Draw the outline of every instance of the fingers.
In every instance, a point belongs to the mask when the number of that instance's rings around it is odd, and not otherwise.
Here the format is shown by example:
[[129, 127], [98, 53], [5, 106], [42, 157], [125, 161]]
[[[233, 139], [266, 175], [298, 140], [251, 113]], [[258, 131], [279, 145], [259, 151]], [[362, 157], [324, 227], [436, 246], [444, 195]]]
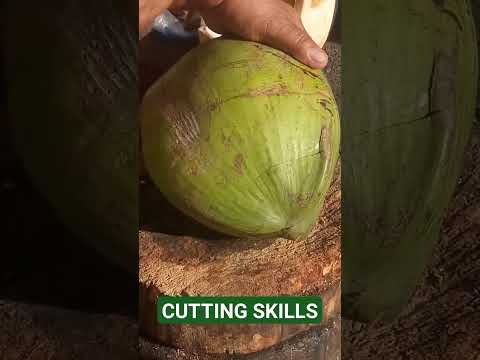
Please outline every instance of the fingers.
[[320, 48], [310, 37], [301, 24], [295, 24], [294, 22], [284, 23], [282, 22], [278, 23], [270, 22], [265, 27], [264, 33], [261, 37], [261, 41], [267, 45], [277, 48], [289, 54], [301, 62], [313, 68], [322, 69], [328, 64], [328, 57], [325, 51]]
[[328, 60], [328, 56], [312, 39], [306, 31], [296, 10], [286, 2], [281, 0], [191, 0], [192, 4], [197, 3], [216, 5], [201, 12], [209, 27], [218, 33], [229, 34], [248, 40], [259, 42], [277, 49], [282, 50], [310, 67], [319, 69], [326, 67]]

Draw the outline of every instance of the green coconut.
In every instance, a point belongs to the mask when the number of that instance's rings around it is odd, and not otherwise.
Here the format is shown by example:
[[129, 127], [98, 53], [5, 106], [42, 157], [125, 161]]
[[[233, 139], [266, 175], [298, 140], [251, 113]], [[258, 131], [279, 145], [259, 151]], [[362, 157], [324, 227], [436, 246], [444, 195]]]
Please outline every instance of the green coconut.
[[339, 152], [340, 128], [338, 110], [330, 87], [322, 72], [313, 70], [281, 52], [253, 42], [226, 40], [213, 40], [196, 47], [187, 54], [147, 91], [141, 107], [142, 142], [145, 166], [151, 178], [168, 200], [183, 212], [212, 229], [234, 236], [275, 237], [298, 238], [308, 233], [316, 222], [332, 179]]
[[469, 1], [450, 1], [412, 0], [387, 3], [381, 0], [362, 2], [349, 0], [344, 3], [343, 21], [349, 27], [343, 38], [343, 107], [342, 151], [342, 316], [361, 321], [392, 320], [404, 309], [431, 257], [449, 203], [461, 172], [465, 149], [475, 115], [478, 70], [475, 31]]

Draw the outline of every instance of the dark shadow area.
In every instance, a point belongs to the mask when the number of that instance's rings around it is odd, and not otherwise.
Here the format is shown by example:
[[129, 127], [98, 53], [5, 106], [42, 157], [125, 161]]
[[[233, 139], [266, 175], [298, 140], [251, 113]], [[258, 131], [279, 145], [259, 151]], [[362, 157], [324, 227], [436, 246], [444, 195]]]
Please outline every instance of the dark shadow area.
[[[37, 16], [40, 24], [40, 18], [45, 14], [41, 11], [23, 11], [28, 15], [25, 22], [18, 20], [20, 30], [17, 39], [10, 30], [8, 39], [2, 37], [0, 112], [0, 236], [2, 243], [0, 254], [0, 300], [6, 299], [24, 303], [41, 304], [98, 313], [115, 313], [136, 317], [138, 298], [138, 283], [137, 276], [110, 262], [92, 247], [80, 239], [66, 227], [49, 202], [33, 183], [17, 153], [12, 136], [12, 129], [16, 123], [17, 118], [15, 113], [7, 111], [7, 100], [11, 89], [7, 87], [6, 74], [15, 79], [17, 74], [7, 73], [6, 58], [13, 59], [17, 54], [7, 53], [7, 41], [26, 52], [39, 47], [38, 39], [44, 39], [43, 45], [49, 44], [48, 30], [29, 24], [28, 17]], [[41, 53], [32, 50], [31, 64], [32, 68], [40, 68], [48, 62], [54, 51], [46, 45]], [[30, 83], [21, 83], [25, 92], [24, 105], [27, 108], [47, 98], [48, 94], [29, 91]], [[51, 23], [61, 20], [59, 14], [70, 6], [74, 6], [74, 2], [59, 2], [53, 1], [40, 7], [56, 9], [47, 20]], [[6, 12], [7, 5], [2, 4], [1, 15], [1, 31], [6, 29], [6, 16], [13, 15]], [[48, 121], [48, 115], [39, 108], [35, 110], [38, 117], [32, 118], [32, 122]], [[8, 10], [17, 12], [21, 11], [13, 1], [8, 1]], [[21, 32], [31, 33], [32, 43], [18, 43], [28, 35]], [[95, 8], [90, 1], [82, 10], [89, 11]], [[46, 71], [44, 80], [48, 85], [51, 80], [48, 76], [50, 72]], [[72, 94], [80, 99], [82, 95], [79, 86], [79, 94]], [[40, 81], [42, 74], [31, 82]], [[132, 98], [136, 94], [132, 88]]]
[[225, 235], [213, 231], [192, 219], [184, 214], [170, 203], [155, 186], [148, 177], [144, 177], [140, 186], [140, 226], [142, 230], [179, 236], [187, 236], [200, 237], [206, 239], [216, 239], [225, 238]]
[[[2, 247], [0, 254], [0, 298], [30, 303], [50, 305], [92, 312], [115, 313], [135, 316], [137, 308], [136, 296], [130, 296], [137, 293], [137, 277], [112, 264], [95, 250], [80, 240], [65, 227], [49, 204], [32, 184], [14, 150], [10, 140], [10, 130], [2, 109], [2, 120], [0, 124], [0, 216]], [[3, 91], [2, 100], [6, 96]]]

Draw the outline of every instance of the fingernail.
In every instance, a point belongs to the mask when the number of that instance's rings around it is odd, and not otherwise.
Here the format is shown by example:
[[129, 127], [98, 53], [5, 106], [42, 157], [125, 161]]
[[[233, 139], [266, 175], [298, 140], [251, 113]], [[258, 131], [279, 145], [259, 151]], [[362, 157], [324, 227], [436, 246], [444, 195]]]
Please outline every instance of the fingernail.
[[321, 49], [317, 47], [309, 49], [307, 54], [311, 62], [311, 65], [314, 67], [322, 68], [326, 66], [328, 62], [328, 57], [326, 53]]

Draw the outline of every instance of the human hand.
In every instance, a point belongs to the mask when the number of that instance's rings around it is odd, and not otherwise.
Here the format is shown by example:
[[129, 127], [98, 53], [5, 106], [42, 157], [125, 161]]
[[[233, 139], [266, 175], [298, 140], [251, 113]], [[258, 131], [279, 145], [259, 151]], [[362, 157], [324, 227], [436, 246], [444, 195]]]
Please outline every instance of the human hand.
[[202, 15], [211, 29], [225, 35], [232, 35], [247, 40], [258, 42], [286, 52], [305, 64], [314, 68], [324, 68], [328, 61], [328, 56], [311, 38], [303, 27], [300, 17], [294, 8], [283, 0], [153, 0], [139, 0], [139, 29], [141, 38], [149, 31], [156, 17], [168, 8], [178, 8], [185, 7], [199, 11]]
[[262, 43], [285, 52], [312, 68], [324, 68], [328, 61], [328, 56], [310, 37], [303, 26], [300, 17], [292, 6], [282, 0], [191, 0], [189, 5], [201, 13], [207, 24], [213, 31], [226, 35], [232, 35], [243, 39]]

